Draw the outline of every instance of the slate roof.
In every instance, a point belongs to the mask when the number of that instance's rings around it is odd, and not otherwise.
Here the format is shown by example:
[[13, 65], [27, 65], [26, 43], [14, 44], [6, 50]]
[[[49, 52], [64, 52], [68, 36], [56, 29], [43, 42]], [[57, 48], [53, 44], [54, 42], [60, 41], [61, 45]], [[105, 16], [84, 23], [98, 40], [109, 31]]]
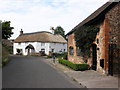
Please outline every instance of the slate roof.
[[108, 2], [106, 3], [102, 6], [99, 8], [89, 16], [84, 20], [81, 22], [76, 26], [69, 32], [65, 35], [68, 35], [72, 33], [78, 28], [86, 24], [90, 24], [96, 22], [98, 20], [102, 20], [105, 16], [106, 13], [114, 6], [120, 2]]

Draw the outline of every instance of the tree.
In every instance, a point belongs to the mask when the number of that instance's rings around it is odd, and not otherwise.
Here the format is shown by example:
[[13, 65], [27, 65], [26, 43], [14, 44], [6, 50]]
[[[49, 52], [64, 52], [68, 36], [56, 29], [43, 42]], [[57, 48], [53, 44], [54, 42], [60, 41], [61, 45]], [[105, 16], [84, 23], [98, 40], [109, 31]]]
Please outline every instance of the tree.
[[10, 38], [12, 34], [13, 34], [12, 29], [14, 29], [14, 27], [11, 27], [10, 24], [12, 22], [8, 21], [4, 21], [3, 23], [2, 21], [2, 39], [6, 39]]
[[66, 40], [65, 35], [65, 31], [64, 30], [61, 26], [57, 26], [54, 30], [54, 34], [59, 34], [65, 38]]

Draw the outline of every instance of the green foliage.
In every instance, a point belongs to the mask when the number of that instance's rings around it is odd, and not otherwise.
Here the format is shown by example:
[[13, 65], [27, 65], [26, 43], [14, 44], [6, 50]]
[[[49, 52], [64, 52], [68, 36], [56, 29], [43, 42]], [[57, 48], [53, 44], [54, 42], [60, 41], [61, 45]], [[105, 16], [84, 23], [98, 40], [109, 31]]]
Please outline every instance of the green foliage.
[[75, 64], [67, 60], [61, 59], [57, 60], [60, 61], [58, 62], [66, 66], [67, 66], [76, 71], [81, 71], [88, 70], [88, 66], [89, 68], [88, 64]]
[[9, 61], [9, 53], [7, 49], [5, 48], [7, 47], [2, 46], [2, 66], [5, 66]]
[[76, 46], [79, 47], [79, 50], [80, 48], [83, 53], [83, 56], [87, 56], [85, 55], [90, 56], [90, 49], [92, 45], [93, 41], [95, 41], [96, 36], [98, 31], [99, 31], [99, 28], [91, 25], [92, 26], [83, 26], [79, 28], [79, 29], [74, 32], [75, 36]]
[[11, 54], [13, 53], [13, 48], [8, 47], [8, 46], [3, 44], [4, 48]]
[[52, 58], [52, 56], [47, 56], [47, 58]]
[[10, 24], [12, 22], [8, 21], [4, 21], [3, 23], [2, 21], [2, 39], [6, 39], [10, 38], [12, 34], [13, 34], [12, 29], [14, 29], [14, 27], [11, 27]]
[[65, 38], [65, 33], [64, 29], [60, 26], [57, 26], [54, 30], [54, 34], [59, 34]]

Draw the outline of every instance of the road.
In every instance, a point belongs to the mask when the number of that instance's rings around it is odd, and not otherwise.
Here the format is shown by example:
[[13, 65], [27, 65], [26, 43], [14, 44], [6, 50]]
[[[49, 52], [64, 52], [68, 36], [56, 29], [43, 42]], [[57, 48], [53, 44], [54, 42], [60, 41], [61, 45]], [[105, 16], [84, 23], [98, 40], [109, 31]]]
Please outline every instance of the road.
[[76, 83], [69, 78], [63, 73], [52, 67], [44, 62], [43, 60], [46, 60], [41, 57], [24, 56], [12, 56], [10, 57], [11, 61], [10, 60], [9, 64], [4, 67], [3, 66], [2, 73], [2, 87], [5, 88], [80, 88], [81, 86], [76, 84]]

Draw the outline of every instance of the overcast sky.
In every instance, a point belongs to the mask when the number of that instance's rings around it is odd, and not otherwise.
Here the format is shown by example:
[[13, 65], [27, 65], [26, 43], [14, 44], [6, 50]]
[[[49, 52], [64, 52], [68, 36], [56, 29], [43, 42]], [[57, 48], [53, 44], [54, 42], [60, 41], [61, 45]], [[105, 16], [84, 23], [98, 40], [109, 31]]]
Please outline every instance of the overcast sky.
[[78, 24], [92, 13], [101, 6], [109, 0], [0, 0], [0, 19], [3, 21], [11, 21], [11, 26], [15, 27], [14, 28], [13, 33], [14, 31], [14, 35], [12, 35], [11, 39], [15, 39], [19, 34], [20, 29], [22, 28], [25, 34], [26, 33], [41, 31], [47, 31], [51, 32], [50, 30], [50, 26], [56, 27], [60, 25], [65, 31], [65, 33], [67, 33]]

